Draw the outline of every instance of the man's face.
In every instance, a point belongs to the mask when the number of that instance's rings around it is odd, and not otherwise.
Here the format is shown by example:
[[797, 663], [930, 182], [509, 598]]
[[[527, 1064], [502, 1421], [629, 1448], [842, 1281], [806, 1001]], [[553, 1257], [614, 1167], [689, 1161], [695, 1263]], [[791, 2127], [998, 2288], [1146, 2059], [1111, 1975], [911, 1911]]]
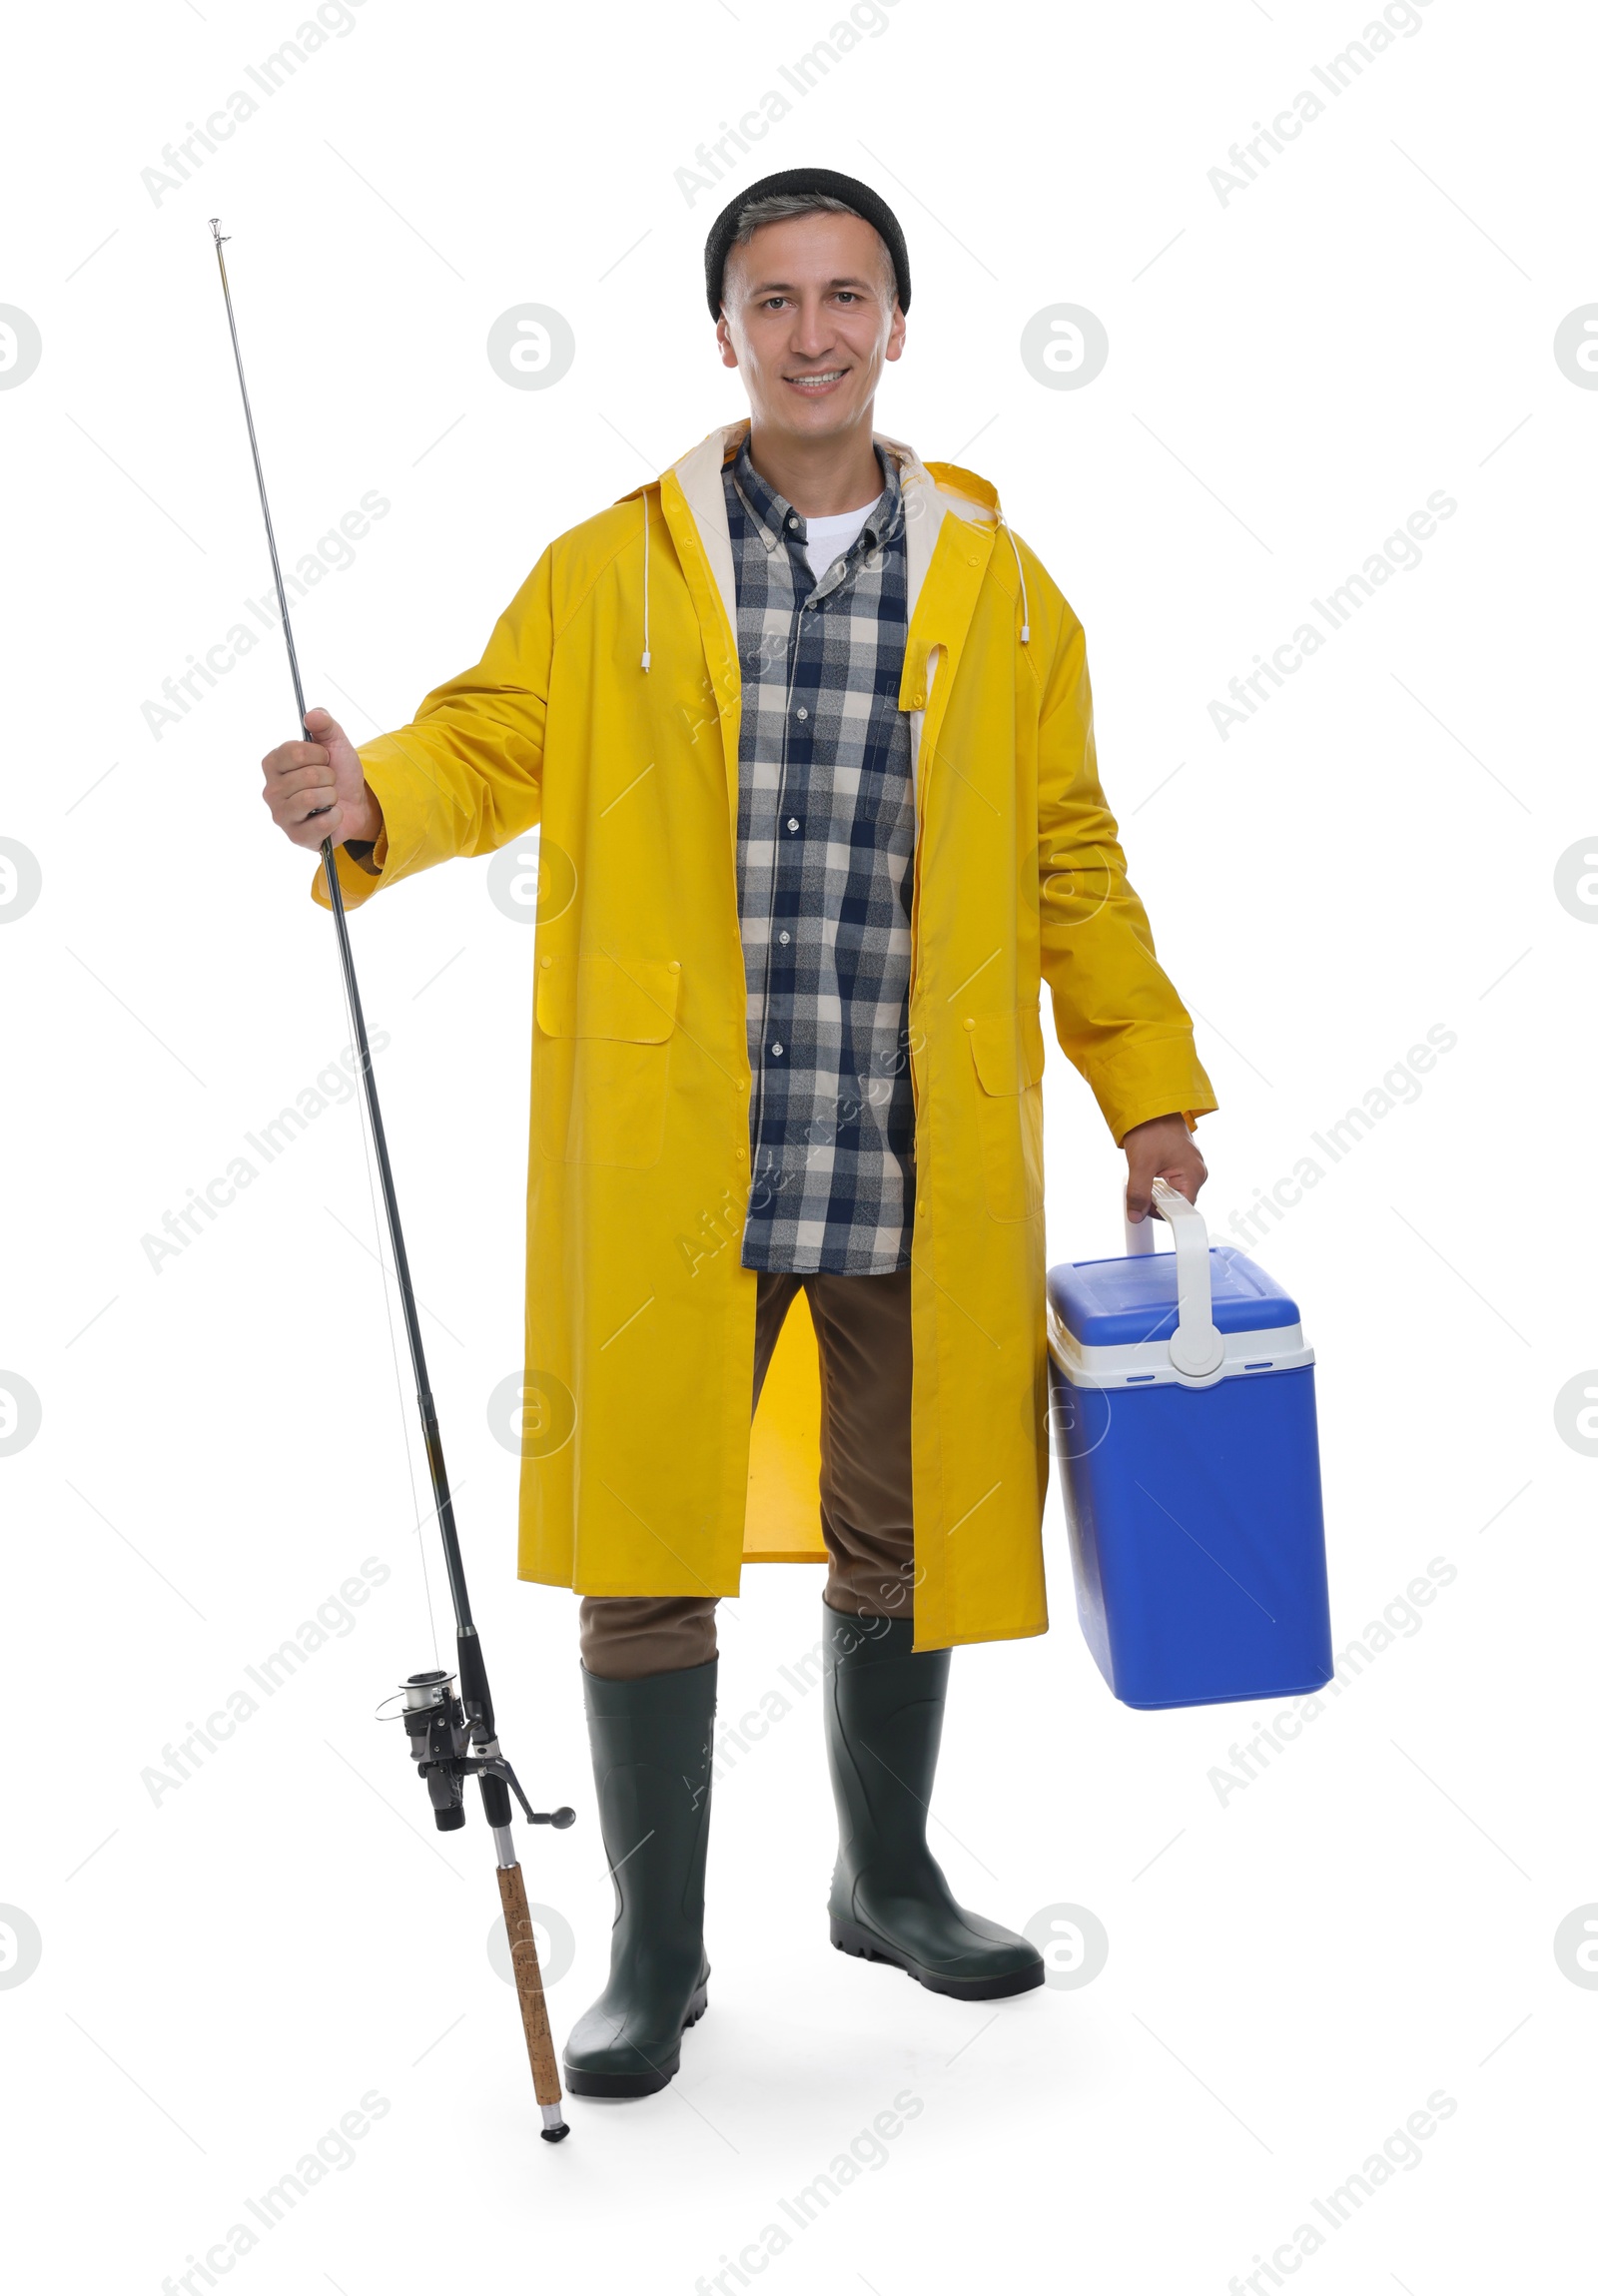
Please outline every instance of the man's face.
[[814, 440], [845, 432], [860, 421], [871, 403], [884, 362], [900, 358], [905, 332], [883, 243], [870, 225], [854, 215], [820, 212], [763, 227], [728, 256], [717, 336], [725, 366], [740, 370], [756, 425]]

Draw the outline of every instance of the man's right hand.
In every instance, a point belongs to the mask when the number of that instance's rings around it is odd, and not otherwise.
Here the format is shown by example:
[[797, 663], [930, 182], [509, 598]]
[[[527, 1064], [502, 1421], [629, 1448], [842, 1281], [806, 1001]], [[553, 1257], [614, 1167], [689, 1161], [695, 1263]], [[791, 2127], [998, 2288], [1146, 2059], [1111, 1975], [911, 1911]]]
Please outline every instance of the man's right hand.
[[330, 836], [335, 843], [376, 842], [385, 828], [381, 806], [367, 783], [357, 750], [328, 711], [315, 707], [307, 713], [306, 726], [313, 739], [284, 743], [262, 760], [265, 783], [263, 796], [276, 824], [297, 845], [315, 851]]

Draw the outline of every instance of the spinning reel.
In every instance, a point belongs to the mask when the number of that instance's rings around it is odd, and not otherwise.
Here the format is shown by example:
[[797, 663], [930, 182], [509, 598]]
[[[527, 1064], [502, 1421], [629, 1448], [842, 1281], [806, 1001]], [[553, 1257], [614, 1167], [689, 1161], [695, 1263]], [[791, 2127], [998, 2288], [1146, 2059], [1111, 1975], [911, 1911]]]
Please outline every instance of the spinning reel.
[[[427, 1790], [438, 1832], [452, 1832], [465, 1827], [463, 1796], [466, 1779], [479, 1778], [486, 1820], [495, 1831], [509, 1824], [508, 1791], [514, 1794], [527, 1824], [567, 1828], [574, 1822], [575, 1812], [565, 1805], [551, 1812], [535, 1812], [483, 1719], [469, 1720], [460, 1697], [453, 1691], [454, 1678], [437, 1668], [409, 1676], [398, 1695], [404, 1701], [400, 1714], [409, 1743], [410, 1755]], [[469, 1750], [474, 1743], [483, 1750], [475, 1756]]]

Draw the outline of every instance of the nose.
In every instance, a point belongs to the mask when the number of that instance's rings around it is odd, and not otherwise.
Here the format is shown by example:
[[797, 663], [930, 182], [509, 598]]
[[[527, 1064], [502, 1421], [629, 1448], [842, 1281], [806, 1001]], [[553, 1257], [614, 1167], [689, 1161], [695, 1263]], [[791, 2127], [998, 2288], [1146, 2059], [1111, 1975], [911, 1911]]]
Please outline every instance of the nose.
[[809, 296], [802, 300], [795, 319], [791, 346], [794, 357], [816, 364], [834, 347], [834, 334], [829, 317], [818, 295], [813, 301]]

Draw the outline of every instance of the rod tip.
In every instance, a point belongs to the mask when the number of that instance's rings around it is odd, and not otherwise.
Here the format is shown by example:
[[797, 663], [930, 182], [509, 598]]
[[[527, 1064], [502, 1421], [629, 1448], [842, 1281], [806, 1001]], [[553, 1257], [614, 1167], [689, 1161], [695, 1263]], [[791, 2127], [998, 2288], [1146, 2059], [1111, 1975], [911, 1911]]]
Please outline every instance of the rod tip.
[[215, 242], [219, 245], [223, 244], [225, 237], [230, 235], [221, 235], [220, 230], [220, 218], [214, 217], [209, 220]]

